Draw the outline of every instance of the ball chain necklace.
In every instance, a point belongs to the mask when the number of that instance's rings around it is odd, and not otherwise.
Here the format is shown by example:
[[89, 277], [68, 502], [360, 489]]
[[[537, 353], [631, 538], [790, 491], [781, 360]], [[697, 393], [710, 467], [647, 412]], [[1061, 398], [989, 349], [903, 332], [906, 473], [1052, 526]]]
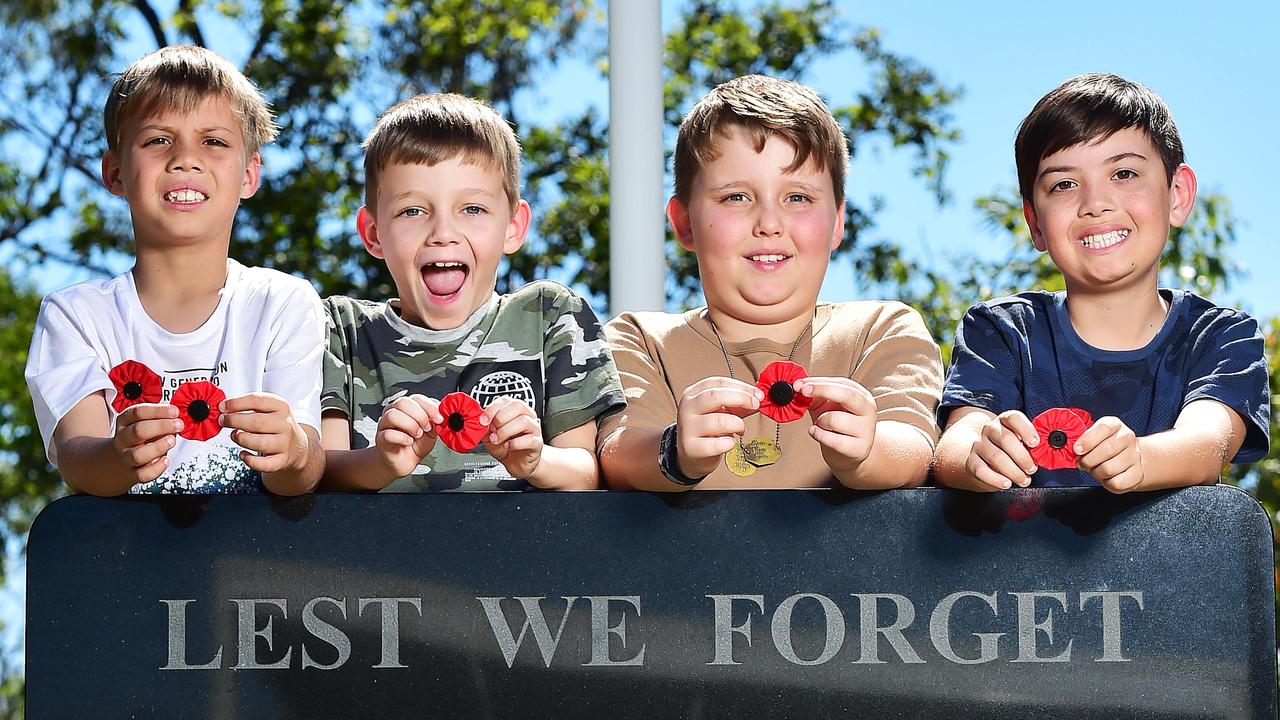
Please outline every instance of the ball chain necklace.
[[[782, 451], [780, 442], [781, 424], [775, 421], [775, 437], [771, 439], [766, 437], [755, 437], [744, 443], [742, 438], [738, 438], [737, 447], [725, 454], [725, 463], [730, 472], [739, 477], [747, 477], [755, 473], [758, 468], [772, 465], [781, 457]], [[730, 379], [736, 379], [733, 363], [715, 324], [708, 313], [707, 320], [711, 327], [728, 368]], [[787, 362], [791, 362], [802, 340], [811, 330], [813, 322], [812, 317], [794, 341], [786, 358]], [[777, 387], [778, 392], [795, 392], [789, 383], [784, 387]], [[785, 404], [790, 401], [790, 396], [786, 398], [774, 398], [780, 404]], [[768, 392], [773, 393], [774, 387]]]

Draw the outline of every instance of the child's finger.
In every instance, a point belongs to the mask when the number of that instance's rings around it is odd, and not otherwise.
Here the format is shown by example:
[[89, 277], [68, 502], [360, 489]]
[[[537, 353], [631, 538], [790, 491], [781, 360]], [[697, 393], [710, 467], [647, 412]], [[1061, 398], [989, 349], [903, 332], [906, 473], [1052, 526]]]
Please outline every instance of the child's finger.
[[869, 391], [851, 380], [839, 378], [811, 378], [803, 379], [797, 382], [798, 389], [803, 395], [834, 404], [851, 413], [859, 415], [874, 414], [877, 409], [875, 401]]
[[810, 435], [821, 445], [826, 447], [844, 457], [860, 460], [865, 459], [869, 449], [866, 440], [862, 438], [832, 431], [815, 425], [810, 427]]
[[1034, 425], [1022, 411], [1010, 410], [1002, 413], [998, 416], [1001, 425], [1014, 433], [1025, 447], [1036, 447], [1039, 443], [1039, 434]]
[[145, 420], [176, 419], [179, 413], [177, 408], [170, 404], [143, 403], [135, 405], [128, 408], [117, 417], [116, 426], [119, 428], [132, 425]]
[[116, 438], [117, 447], [122, 449], [143, 444], [167, 436], [173, 436], [180, 432], [183, 426], [182, 421], [175, 418], [144, 420], [122, 427], [118, 427]]
[[502, 444], [513, 438], [523, 435], [532, 435], [541, 436], [541, 429], [537, 418], [530, 415], [520, 414], [505, 422], [491, 426], [493, 431], [489, 435], [490, 442], [496, 445]]
[[123, 459], [130, 468], [141, 468], [162, 457], [167, 456], [167, 452], [176, 445], [176, 438], [172, 435], [168, 435], [152, 441], [127, 448], [122, 454]]
[[978, 459], [970, 469], [971, 474], [980, 482], [987, 487], [983, 489], [990, 491], [1008, 489], [1012, 486], [1011, 480], [1003, 475], [993, 470], [982, 461]]
[[255, 412], [264, 413], [284, 411], [288, 411], [289, 407], [287, 402], [279, 396], [271, 393], [255, 392], [226, 399], [220, 404], [220, 410], [224, 413]]
[[439, 409], [439, 402], [422, 394], [415, 394], [408, 396], [408, 399], [424, 410], [431, 425], [440, 424], [444, 422], [444, 418]]
[[247, 451], [241, 451], [240, 456], [241, 460], [252, 469], [261, 473], [268, 473], [277, 472], [285, 468], [288, 464], [288, 458], [285, 454], [279, 453], [257, 455]]
[[[1037, 469], [1035, 462], [1022, 439], [1014, 432], [1000, 424], [987, 424], [983, 429], [982, 435], [984, 443], [995, 447], [1016, 466], [1018, 472], [1014, 474], [1006, 474], [1009, 479], [1016, 481], [1034, 474]], [[1005, 472], [1006, 467], [993, 467], [999, 472]]]
[[143, 483], [149, 482], [157, 478], [169, 467], [170, 461], [167, 455], [162, 455], [143, 466], [135, 469], [134, 475], [138, 482]]
[[722, 456], [737, 446], [738, 442], [737, 438], [720, 436], [721, 437], [698, 437], [690, 441], [687, 446], [687, 454], [690, 459], [703, 460], [709, 458]]
[[[832, 410], [821, 414], [814, 421], [813, 425], [824, 430], [851, 437], [862, 438], [868, 431], [866, 418], [846, 411]], [[870, 430], [874, 431], [874, 425]]]
[[402, 446], [409, 446], [413, 444], [415, 438], [399, 430], [393, 428], [389, 428], [380, 431], [378, 434], [384, 441], [393, 445]]
[[485, 409], [484, 414], [488, 419], [488, 425], [504, 425], [510, 423], [518, 417], [534, 417], [534, 412], [526, 403], [507, 396], [499, 396]]
[[544, 442], [538, 434], [521, 434], [505, 442], [508, 451], [523, 451], [538, 450], [544, 446]]
[[1116, 418], [1109, 416], [1098, 420], [1080, 436], [1073, 447], [1076, 454], [1083, 457], [1091, 453], [1101, 444], [1118, 433], [1124, 425]]
[[246, 412], [222, 412], [218, 419], [220, 426], [236, 430], [257, 433], [279, 433], [287, 426], [287, 416], [279, 413], [264, 413], [248, 411]]
[[677, 423], [677, 430], [687, 438], [701, 438], [743, 435], [746, 431], [745, 422], [742, 418], [732, 414], [720, 412], [704, 415], [697, 415], [691, 418], [683, 428]]
[[282, 435], [273, 433], [253, 433], [238, 431], [232, 434], [232, 441], [246, 449], [261, 454], [276, 454], [286, 451], [289, 443]]
[[719, 412], [728, 412], [738, 415], [749, 415], [759, 409], [759, 400], [755, 394], [738, 388], [724, 387], [712, 387], [700, 391], [690, 396], [686, 395], [686, 401], [681, 405], [687, 405], [687, 410], [694, 415], [706, 415]]
[[379, 429], [394, 428], [413, 437], [419, 437], [427, 431], [423, 424], [426, 418], [425, 411], [415, 406], [405, 407], [398, 405], [393, 405], [384, 412], [378, 423]]
[[[1001, 476], [1010, 483], [1024, 487], [1029, 484], [1030, 478], [1006, 452], [1002, 447], [988, 443], [980, 442], [975, 446], [974, 451], [983, 464], [997, 474]], [[1009, 485], [1002, 485], [1003, 488]]]
[[1099, 479], [1099, 483], [1104, 487], [1111, 492], [1119, 494], [1128, 492], [1136, 488], [1142, 478], [1142, 474], [1140, 468], [1136, 466], [1132, 466], [1127, 469], [1112, 477], [1106, 480]]

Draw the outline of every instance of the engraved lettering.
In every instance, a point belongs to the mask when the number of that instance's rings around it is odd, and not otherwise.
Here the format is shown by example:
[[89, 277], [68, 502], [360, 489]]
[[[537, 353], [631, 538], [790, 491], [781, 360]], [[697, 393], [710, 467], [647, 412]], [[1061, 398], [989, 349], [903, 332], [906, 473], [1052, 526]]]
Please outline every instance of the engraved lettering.
[[238, 610], [237, 632], [238, 640], [238, 663], [231, 669], [242, 670], [273, 669], [289, 669], [292, 649], [288, 649], [280, 660], [272, 663], [264, 664], [258, 661], [256, 639], [261, 636], [266, 642], [266, 649], [271, 652], [273, 643], [272, 628], [274, 617], [269, 610], [265, 626], [261, 629], [256, 629], [256, 608], [260, 605], [278, 607], [283, 617], [287, 617], [287, 601], [283, 599], [232, 599]]
[[[807, 666], [823, 664], [835, 656], [842, 646], [845, 632], [845, 624], [843, 615], [835, 603], [824, 595], [803, 593], [790, 596], [780, 603], [772, 618], [771, 629], [774, 644], [785, 659], [794, 664]], [[822, 652], [812, 660], [804, 660], [797, 655], [792, 644], [792, 615], [796, 604], [802, 599], [814, 599], [823, 612], [825, 637]]]
[[166, 605], [168, 613], [168, 662], [159, 670], [213, 670], [221, 668], [222, 648], [220, 644], [211, 662], [199, 665], [189, 665], [186, 660], [186, 606], [195, 601], [194, 599], [168, 600], [159, 600]]
[[[861, 656], [853, 662], [857, 664], [882, 664], [887, 662], [879, 659], [877, 635], [883, 635], [903, 662], [915, 664], [925, 662], [916, 652], [908, 642], [902, 632], [914, 622], [915, 610], [911, 600], [904, 596], [894, 593], [859, 593], [852, 595], [859, 600]], [[897, 613], [895, 622], [887, 627], [880, 627], [878, 617], [878, 602], [881, 598], [890, 600], [895, 604]]]
[[960, 598], [971, 597], [984, 600], [994, 614], [998, 614], [996, 593], [986, 595], [971, 591], [959, 591], [945, 597], [936, 606], [930, 618], [930, 637], [934, 646], [942, 657], [953, 663], [962, 664], [978, 664], [990, 662], [998, 657], [998, 640], [1006, 633], [973, 633], [980, 640], [980, 653], [977, 658], [967, 659], [956, 655], [951, 642], [951, 614], [954, 606]]
[[1081, 592], [1080, 597], [1080, 609], [1084, 611], [1086, 602], [1095, 597], [1100, 598], [1102, 609], [1102, 625], [1103, 655], [1096, 661], [1103, 662], [1128, 662], [1132, 659], [1123, 657], [1121, 651], [1121, 600], [1126, 597], [1134, 599], [1139, 610], [1144, 610], [1143, 591], [1114, 591], [1110, 592], [1098, 591], [1096, 592]]
[[514, 636], [500, 605], [504, 597], [477, 597], [485, 611], [491, 629], [507, 664], [508, 668], [512, 668], [517, 653], [527, 632], [531, 631], [545, 666], [549, 668], [566, 624], [576, 596], [564, 597], [566, 605], [556, 633], [553, 637], [539, 603], [546, 597], [515, 597], [524, 610], [525, 620], [520, 629], [518, 636]]
[[736, 626], [732, 624], [732, 607], [735, 600], [754, 602], [762, 615], [764, 610], [764, 595], [705, 595], [713, 601], [714, 617], [714, 659], [707, 665], [741, 665], [733, 657], [733, 634], [740, 634], [746, 639], [747, 645], [751, 646], [751, 614], [749, 611], [743, 623]]
[[340, 600], [330, 597], [319, 597], [311, 600], [305, 605], [302, 614], [303, 624], [313, 637], [326, 643], [336, 650], [336, 660], [329, 664], [322, 664], [314, 661], [307, 651], [305, 642], [302, 647], [302, 669], [314, 668], [322, 670], [333, 670], [341, 667], [349, 659], [351, 652], [350, 638], [340, 629], [316, 616], [315, 607], [322, 602], [328, 603], [337, 607], [342, 619], [346, 619], [345, 598]]
[[381, 655], [380, 662], [372, 667], [376, 669], [389, 668], [406, 668], [400, 661], [399, 652], [400, 648], [399, 637], [400, 615], [399, 608], [400, 604], [409, 604], [417, 610], [420, 618], [422, 614], [421, 598], [386, 597], [384, 598], [360, 598], [358, 612], [362, 617], [366, 607], [375, 604], [381, 606]]
[[1052, 657], [1040, 657], [1037, 652], [1037, 632], [1043, 632], [1051, 646], [1053, 642], [1053, 609], [1048, 607], [1043, 622], [1036, 622], [1036, 599], [1041, 598], [1055, 600], [1065, 613], [1067, 605], [1065, 592], [1010, 592], [1018, 601], [1018, 656], [1011, 662], [1070, 662], [1072, 640], [1068, 640], [1066, 647], [1060, 654]]
[[586, 596], [591, 606], [591, 625], [592, 647], [591, 659], [583, 666], [643, 666], [644, 660], [645, 646], [642, 642], [638, 653], [629, 659], [615, 661], [611, 659], [609, 654], [610, 634], [618, 637], [624, 650], [626, 645], [626, 620], [625, 609], [616, 626], [608, 626], [610, 602], [628, 603], [635, 608], [638, 618], [640, 614], [640, 596]]

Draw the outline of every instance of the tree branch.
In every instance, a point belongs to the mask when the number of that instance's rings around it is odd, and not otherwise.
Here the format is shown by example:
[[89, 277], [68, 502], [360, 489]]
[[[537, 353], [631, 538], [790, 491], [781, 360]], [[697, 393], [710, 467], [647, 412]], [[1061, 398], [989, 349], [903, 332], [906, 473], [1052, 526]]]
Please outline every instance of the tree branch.
[[180, 0], [178, 8], [180, 13], [184, 16], [189, 18], [189, 27], [185, 28], [189, 36], [194, 44], [200, 47], [207, 47], [203, 34], [195, 17], [191, 0]]
[[154, 9], [147, 0], [133, 0], [134, 6], [142, 15], [146, 21], [156, 41], [158, 48], [167, 46], [169, 44], [160, 19]]

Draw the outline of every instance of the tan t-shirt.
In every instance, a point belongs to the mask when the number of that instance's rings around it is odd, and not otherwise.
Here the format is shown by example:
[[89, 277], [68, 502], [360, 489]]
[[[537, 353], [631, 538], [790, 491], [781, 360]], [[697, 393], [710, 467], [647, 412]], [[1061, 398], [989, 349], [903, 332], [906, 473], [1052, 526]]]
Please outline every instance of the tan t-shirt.
[[[939, 350], [917, 311], [899, 302], [860, 301], [836, 304], [818, 303], [811, 337], [802, 338], [792, 359], [806, 368], [810, 376], [847, 377], [864, 386], [876, 399], [879, 421], [897, 421], [915, 428], [934, 445], [940, 435], [933, 415], [939, 402], [943, 377]], [[688, 386], [709, 376], [731, 376], [704, 307], [681, 314], [651, 312], [623, 313], [605, 326], [627, 399], [626, 410], [601, 419], [598, 436], [602, 440], [625, 427], [664, 428], [677, 418], [677, 401]], [[733, 475], [723, 463], [697, 487], [701, 488], [754, 487], [829, 487], [836, 482], [824, 461], [819, 444], [808, 435], [811, 419], [807, 414], [799, 420], [781, 425], [781, 459], [745, 478]], [[733, 376], [752, 385], [768, 363], [787, 359], [792, 344], [759, 339], [724, 344], [733, 362]], [[758, 413], [746, 418], [747, 436], [774, 439], [778, 426], [770, 419]]]

